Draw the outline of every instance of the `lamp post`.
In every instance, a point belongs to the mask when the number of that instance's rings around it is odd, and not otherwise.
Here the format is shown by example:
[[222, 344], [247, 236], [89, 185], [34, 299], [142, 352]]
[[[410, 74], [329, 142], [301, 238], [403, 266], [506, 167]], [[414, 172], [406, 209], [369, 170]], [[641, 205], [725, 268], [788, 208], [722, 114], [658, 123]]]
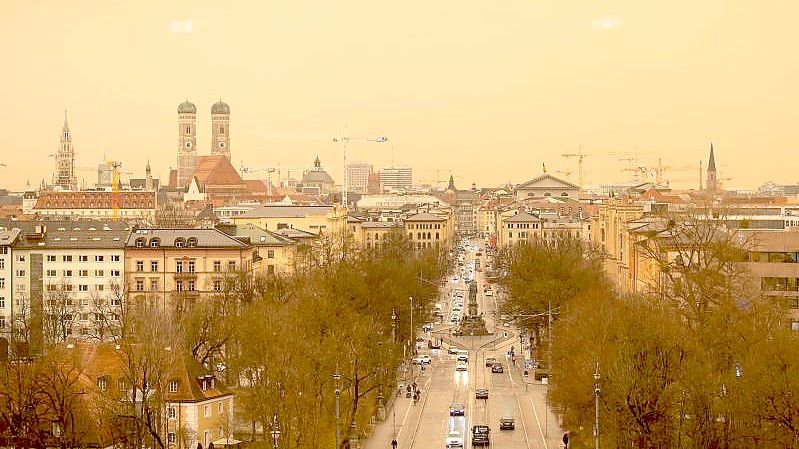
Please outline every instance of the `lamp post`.
[[599, 398], [600, 390], [599, 383], [600, 375], [598, 366], [597, 362], [595, 372], [593, 376], [595, 383], [594, 389], [595, 403], [595, 420], [594, 429], [595, 449], [599, 449], [600, 434], [599, 419]]
[[396, 343], [396, 329], [398, 318], [399, 318], [396, 313], [396, 310], [392, 308], [392, 313], [391, 317], [392, 321], [392, 342]]
[[336, 433], [335, 435], [336, 443], [336, 449], [340, 448], [340, 402], [341, 390], [340, 381], [342, 376], [339, 372], [339, 368], [337, 363], [336, 369], [336, 373], [332, 374], [335, 381], [335, 397], [336, 401], [335, 406]]
[[273, 441], [274, 449], [278, 449], [278, 445], [281, 432], [279, 423], [277, 418], [277, 414], [274, 413], [272, 423], [272, 430], [270, 433], [272, 437]]

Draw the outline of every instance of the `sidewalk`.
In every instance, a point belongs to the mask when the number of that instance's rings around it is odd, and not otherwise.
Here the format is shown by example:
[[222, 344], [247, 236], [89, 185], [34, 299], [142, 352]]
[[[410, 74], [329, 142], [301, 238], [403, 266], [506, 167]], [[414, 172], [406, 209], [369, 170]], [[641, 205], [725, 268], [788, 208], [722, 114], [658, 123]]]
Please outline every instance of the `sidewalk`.
[[[396, 438], [398, 442], [398, 448], [409, 448], [413, 439], [415, 427], [418, 422], [419, 415], [423, 407], [413, 405], [413, 399], [405, 397], [404, 390], [399, 396], [395, 389], [393, 398], [388, 404], [386, 410], [386, 420], [376, 424], [370, 435], [361, 441], [361, 449], [391, 449], [391, 441]], [[423, 392], [420, 403], [426, 402], [430, 377], [430, 370], [415, 376], [416, 381]]]

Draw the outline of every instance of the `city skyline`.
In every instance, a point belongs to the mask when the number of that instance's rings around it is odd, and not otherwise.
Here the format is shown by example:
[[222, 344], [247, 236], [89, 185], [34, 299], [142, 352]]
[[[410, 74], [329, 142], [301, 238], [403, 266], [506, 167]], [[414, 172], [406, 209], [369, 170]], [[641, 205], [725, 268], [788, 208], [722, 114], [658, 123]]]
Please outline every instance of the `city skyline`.
[[[600, 7], [587, 2], [569, 7], [511, 1], [499, 6], [473, 1], [452, 5], [420, 2], [399, 7], [345, 3], [334, 6], [312, 1], [313, 7], [251, 3], [220, 12], [211, 2], [174, 2], [156, 11], [102, 3], [11, 5], [0, 29], [15, 69], [1, 73], [3, 98], [15, 106], [1, 111], [7, 141], [0, 169], [7, 188], [18, 189], [51, 177], [55, 162], [45, 157], [57, 151], [64, 109], [68, 110], [77, 166], [91, 167], [105, 159], [121, 160], [125, 169], [140, 175], [149, 157], [155, 176], [166, 180], [169, 166], [176, 168], [175, 106], [187, 98], [198, 106], [197, 152], [210, 155], [210, 108], [219, 99], [230, 104], [234, 167], [310, 167], [317, 154], [338, 184], [342, 179], [342, 148], [332, 138], [389, 136], [388, 146], [351, 141], [348, 158], [376, 166], [410, 165], [423, 177], [446, 179], [452, 171], [459, 187], [523, 182], [538, 174], [544, 162], [552, 174], [577, 182], [577, 161], [560, 156], [565, 153], [639, 152], [640, 164], [697, 167], [668, 175], [677, 188], [698, 188], [699, 161], [706, 161], [711, 141], [715, 146], [720, 179], [731, 178], [724, 187], [753, 189], [767, 181], [796, 183], [790, 164], [775, 164], [796, 152], [791, 107], [799, 98], [795, 85], [799, 57], [791, 49], [790, 4], [778, 8], [751, 6], [742, 2], [675, 3], [659, 11], [621, 0]], [[585, 157], [585, 184], [621, 181], [630, 177], [628, 156]], [[77, 177], [92, 179], [96, 174], [83, 172]]]

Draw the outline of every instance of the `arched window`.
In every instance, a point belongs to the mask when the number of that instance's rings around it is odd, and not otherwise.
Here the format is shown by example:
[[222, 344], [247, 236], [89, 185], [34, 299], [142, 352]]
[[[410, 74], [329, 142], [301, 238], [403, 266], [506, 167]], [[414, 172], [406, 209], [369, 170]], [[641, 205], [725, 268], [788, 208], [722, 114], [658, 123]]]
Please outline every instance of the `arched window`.
[[160, 246], [160, 239], [158, 238], [152, 238], [151, 240], [150, 238], [149, 246], [153, 248], [156, 248]]
[[176, 238], [174, 242], [174, 246], [177, 248], [181, 248], [185, 247], [185, 239], [178, 237], [180, 238]]
[[195, 237], [189, 237], [187, 240], [187, 247], [196, 247], [197, 245], [197, 238]]
[[141, 248], [145, 246], [145, 239], [140, 237], [141, 238], [137, 238], [135, 242], [135, 245], [137, 248]]

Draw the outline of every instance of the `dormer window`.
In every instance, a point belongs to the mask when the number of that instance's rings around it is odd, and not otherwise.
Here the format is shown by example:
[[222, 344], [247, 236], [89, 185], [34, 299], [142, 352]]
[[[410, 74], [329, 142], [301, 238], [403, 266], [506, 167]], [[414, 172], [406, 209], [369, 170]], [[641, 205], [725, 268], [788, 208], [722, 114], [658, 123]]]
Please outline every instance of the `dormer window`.
[[97, 385], [98, 389], [102, 391], [106, 391], [107, 387], [107, 379], [104, 377], [99, 377], [101, 378], [97, 378]]
[[176, 238], [174, 242], [174, 246], [177, 248], [181, 248], [185, 247], [185, 239], [181, 238]]
[[138, 248], [143, 248], [145, 245], [145, 239], [143, 238], [137, 238], [135, 242], [135, 246]]
[[197, 245], [197, 238], [195, 237], [189, 237], [187, 240], [187, 247], [196, 247]]
[[160, 246], [160, 239], [156, 238], [152, 238], [150, 241], [150, 247], [152, 248], [156, 248]]
[[214, 377], [211, 375], [207, 375], [199, 378], [202, 391], [206, 391], [214, 388]]
[[168, 385], [169, 392], [172, 393], [177, 393], [178, 389], [178, 381], [176, 380], [171, 380]]

